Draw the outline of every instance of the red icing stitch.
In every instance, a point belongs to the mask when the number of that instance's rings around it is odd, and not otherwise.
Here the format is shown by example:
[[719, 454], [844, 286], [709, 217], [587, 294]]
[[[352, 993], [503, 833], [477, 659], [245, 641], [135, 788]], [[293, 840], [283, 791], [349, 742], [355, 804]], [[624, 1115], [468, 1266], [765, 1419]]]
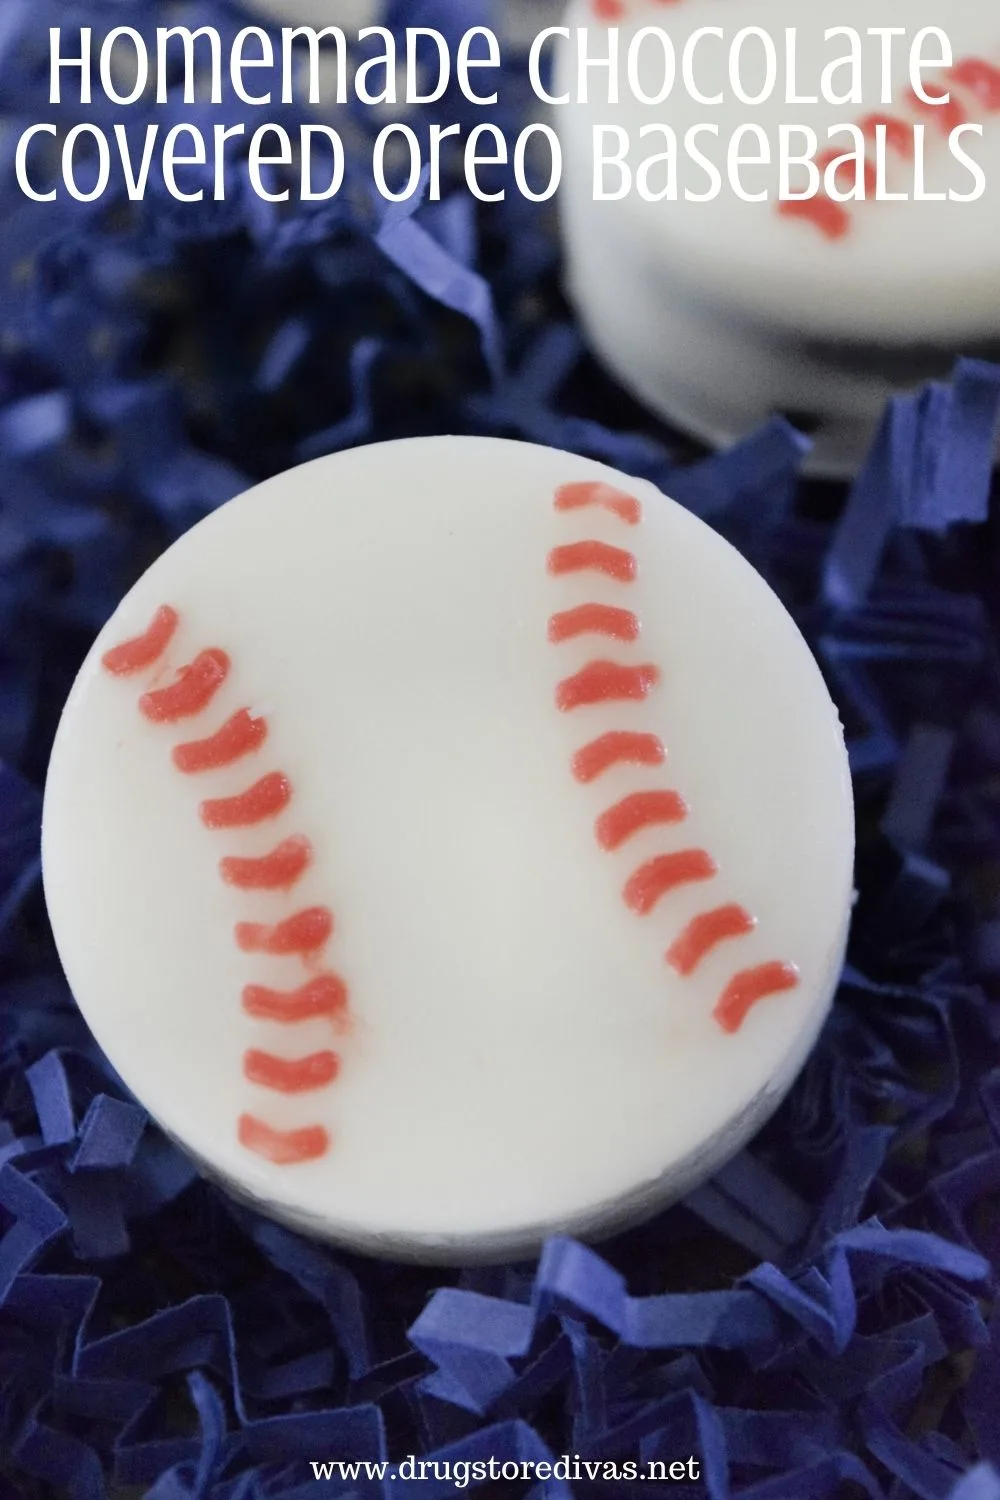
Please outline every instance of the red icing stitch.
[[[954, 87], [966, 90], [982, 108], [992, 112], [1000, 111], [1000, 68], [983, 58], [968, 57], [955, 64], [945, 76], [946, 84], [933, 98], [943, 102], [929, 103], [912, 90], [906, 92], [906, 101], [913, 113], [930, 119], [943, 136], [949, 136], [957, 128], [967, 123], [969, 118], [964, 101], [953, 92]], [[785, 216], [811, 219], [822, 232], [832, 239], [841, 239], [850, 231], [851, 219], [844, 206], [821, 196], [810, 200], [780, 202], [777, 210]], [[913, 123], [901, 118], [873, 113], [857, 122], [866, 138], [874, 140], [877, 125], [885, 126], [887, 146], [908, 161], [914, 158]], [[872, 188], [872, 168], [866, 168], [866, 183]], [[828, 152], [817, 164], [833, 159]]]
[[637, 616], [628, 610], [595, 603], [584, 605], [555, 615], [549, 620], [548, 637], [552, 643], [560, 643], [588, 633], [605, 635], [623, 642], [632, 642], [639, 638], [640, 628]]
[[164, 605], [158, 609], [146, 631], [140, 636], [122, 643], [108, 650], [102, 657], [102, 664], [107, 671], [118, 676], [128, 676], [147, 668], [157, 661], [167, 648], [180, 621], [177, 613], [172, 607]]
[[572, 763], [574, 775], [579, 782], [588, 783], [596, 779], [610, 768], [623, 763], [647, 765], [660, 765], [666, 760], [664, 745], [656, 735], [613, 731], [598, 738], [577, 752]]
[[796, 200], [783, 200], [779, 205], [779, 212], [786, 217], [803, 219], [814, 224], [828, 239], [835, 240], [843, 239], [849, 232], [851, 221], [849, 212], [845, 206], [823, 195], [819, 195], [810, 199]]
[[227, 678], [230, 668], [230, 661], [226, 653], [215, 647], [200, 653], [191, 664], [179, 669], [177, 681], [167, 687], [142, 694], [139, 700], [139, 709], [149, 721], [157, 723], [172, 723], [198, 714], [204, 710]]
[[285, 840], [267, 855], [257, 858], [226, 857], [220, 863], [220, 872], [225, 882], [244, 890], [289, 890], [299, 879], [311, 863], [313, 851], [311, 843], [307, 838], [298, 835]]
[[[563, 711], [607, 702], [644, 700], [661, 675], [655, 665], [627, 666], [609, 661], [594, 661], [556, 687], [556, 705]], [[705, 849], [691, 848], [650, 859], [632, 874], [622, 893], [627, 906], [639, 916], [648, 916], [667, 894], [686, 885], [711, 879], [717, 874], [717, 863]], [[677, 792], [654, 789], [628, 794], [597, 818], [595, 830], [600, 847], [613, 852], [645, 828], [684, 821], [688, 807]], [[756, 918], [740, 905], [733, 903], [702, 912], [690, 920], [664, 956], [677, 973], [686, 977], [721, 943], [749, 934], [756, 926]], [[579, 782], [589, 783], [617, 764], [661, 765], [667, 756], [661, 740], [653, 734], [611, 730], [582, 747], [572, 759], [573, 774]], [[713, 1013], [722, 1030], [735, 1032], [756, 1001], [798, 983], [798, 971], [789, 964], [773, 963], [735, 975]], [[627, 629], [632, 640], [638, 637], [641, 623], [632, 612], [588, 603], [551, 617], [548, 638], [557, 643], [596, 628], [613, 635], [618, 628]], [[850, 222], [845, 209], [827, 198], [791, 206], [790, 211], [803, 211], [840, 236]], [[594, 551], [603, 545], [590, 541], [550, 553], [549, 569], [553, 574], [590, 566]], [[557, 509], [573, 509], [602, 502], [594, 494], [603, 487], [566, 486], [556, 494]]]
[[242, 1001], [245, 1012], [254, 1018], [285, 1024], [292, 1024], [312, 1019], [329, 1017], [335, 1019], [342, 1018], [348, 1006], [348, 990], [342, 979], [332, 973], [318, 976], [294, 991], [284, 992], [250, 984], [243, 989]]
[[655, 858], [639, 868], [626, 884], [624, 894], [625, 902], [637, 915], [648, 915], [665, 895], [682, 885], [711, 878], [717, 873], [717, 865], [704, 849], [690, 849]]
[[331, 1142], [327, 1129], [318, 1125], [290, 1131], [277, 1130], [248, 1114], [243, 1114], [238, 1121], [238, 1139], [242, 1146], [277, 1165], [293, 1165], [319, 1158], [326, 1154]]
[[741, 906], [735, 903], [722, 906], [695, 916], [666, 953], [666, 961], [683, 977], [691, 975], [708, 953], [724, 941], [749, 934], [756, 926], [756, 919]]
[[990, 111], [1000, 111], [1000, 69], [984, 59], [972, 57], [960, 60], [950, 71], [950, 82], [969, 91], [981, 106]]
[[880, 125], [885, 126], [887, 147], [908, 160], [912, 160], [914, 155], [914, 140], [911, 126], [905, 121], [897, 117], [879, 114], [870, 114], [857, 123], [866, 139], [874, 143], [876, 139], [876, 128]]
[[647, 827], [681, 822], [687, 817], [688, 809], [683, 799], [675, 791], [646, 791], [632, 794], [608, 810], [598, 818], [596, 825], [597, 841], [604, 850], [613, 851]]
[[292, 793], [291, 785], [284, 773], [274, 772], [263, 777], [246, 791], [234, 797], [202, 801], [199, 811], [202, 822], [210, 829], [218, 829], [250, 826], [278, 815], [289, 804]]
[[637, 568], [635, 557], [627, 551], [596, 540], [588, 540], [552, 549], [548, 558], [548, 570], [554, 577], [585, 571], [597, 571], [621, 582], [632, 582], [636, 576]]
[[[139, 697], [140, 712], [153, 723], [171, 723], [203, 712], [228, 676], [231, 663], [225, 651], [211, 647], [177, 671], [175, 682]], [[285, 1024], [325, 1016], [346, 1029], [347, 989], [338, 975], [319, 974], [296, 990], [284, 992], [253, 985], [245, 986], [242, 997], [244, 1011], [257, 1019]], [[311, 968], [334, 931], [333, 913], [325, 907], [311, 907], [273, 924], [238, 922], [233, 934], [242, 951], [277, 956], [298, 956]], [[232, 715], [213, 735], [174, 746], [171, 757], [177, 770], [187, 775], [224, 768], [259, 749], [267, 737], [267, 723], [244, 708]], [[313, 846], [304, 835], [294, 835], [259, 857], [223, 857], [218, 868], [224, 881], [242, 891], [289, 891], [313, 861]], [[286, 1059], [258, 1048], [244, 1053], [244, 1075], [252, 1083], [291, 1095], [326, 1087], [338, 1076], [339, 1056], [328, 1049], [295, 1059]], [[202, 801], [199, 811], [202, 821], [210, 830], [253, 826], [284, 811], [293, 793], [287, 775], [272, 771], [239, 795]], [[244, 1147], [282, 1166], [324, 1156], [331, 1143], [326, 1129], [318, 1125], [291, 1131], [277, 1130], [247, 1113], [238, 1118], [238, 1138]], [[102, 660], [107, 671], [125, 676], [153, 663], [163, 654], [178, 624], [177, 612], [163, 605], [143, 635], [109, 650]]]
[[[909, 104], [915, 111], [929, 116], [932, 122], [937, 125], [941, 133], [947, 137], [957, 127], [968, 122], [966, 111], [961, 100], [952, 95], [948, 103], [929, 104], [918, 96], [915, 91], [909, 91], [906, 97]], [[941, 95], [935, 96], [943, 99], [945, 93], [951, 92], [946, 89]]]
[[714, 1011], [714, 1016], [724, 1031], [731, 1033], [738, 1031], [752, 1007], [766, 997], [795, 988], [800, 980], [796, 967], [786, 963], [772, 962], [737, 974], [727, 986]]
[[555, 498], [555, 508], [559, 511], [567, 512], [590, 506], [598, 506], [613, 513], [630, 525], [638, 525], [642, 515], [641, 504], [637, 499], [603, 482], [578, 482], [564, 485], [557, 490]]
[[557, 706], [563, 711], [571, 711], [579, 707], [590, 706], [606, 702], [627, 700], [642, 701], [660, 680], [659, 670], [653, 663], [632, 667], [608, 661], [598, 661], [590, 664], [575, 675], [559, 683], [556, 694]]
[[240, 709], [211, 737], [178, 745], [171, 753], [176, 768], [187, 775], [225, 767], [260, 748], [267, 736], [267, 724], [263, 718], [252, 718], [247, 709]]
[[[839, 191], [843, 192], [853, 185], [855, 169], [851, 160], [845, 160], [835, 175], [837, 179], [836, 185]], [[865, 159], [861, 164], [866, 191], [872, 195], [877, 189], [877, 171], [875, 165]], [[831, 164], [846, 153], [839, 149], [829, 149], [816, 157], [816, 166], [824, 177], [827, 169]], [[851, 174], [846, 184], [838, 180], [846, 173]]]
[[303, 911], [273, 926], [256, 923], [239, 923], [235, 929], [236, 942], [242, 951], [259, 952], [277, 956], [310, 955], [321, 949], [329, 939], [334, 929], [333, 915], [327, 908], [315, 907]]
[[308, 1092], [327, 1086], [337, 1077], [341, 1063], [336, 1053], [326, 1049], [295, 1060], [284, 1059], [258, 1049], [250, 1049], [244, 1055], [244, 1074], [250, 1082], [277, 1091], [290, 1094]]
[[[623, 18], [626, 14], [626, 6], [623, 0], [592, 0], [594, 15], [601, 20], [610, 21]], [[663, 4], [672, 4], [679, 3], [679, 0], [654, 0], [654, 3]]]

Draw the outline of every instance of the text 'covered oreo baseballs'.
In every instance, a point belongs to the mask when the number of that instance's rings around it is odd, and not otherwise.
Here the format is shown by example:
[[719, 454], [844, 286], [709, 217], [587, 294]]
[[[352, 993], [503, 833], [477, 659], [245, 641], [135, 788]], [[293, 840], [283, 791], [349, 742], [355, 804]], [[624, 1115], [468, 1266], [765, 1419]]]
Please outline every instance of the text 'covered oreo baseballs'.
[[710, 529], [650, 486], [578, 457], [537, 446], [478, 438], [431, 438], [357, 449], [281, 474], [221, 508], [174, 544], [134, 586], [93, 646], [64, 709], [47, 782], [43, 838], [45, 889], [61, 958], [84, 1016], [122, 1078], [165, 1129], [230, 1190], [299, 1228], [364, 1251], [443, 1262], [529, 1253], [552, 1231], [597, 1235], [640, 1220], [712, 1173], [773, 1112], [817, 1038], [839, 977], [852, 895], [853, 807], [841, 726], [817, 666], [789, 615], [755, 571]]

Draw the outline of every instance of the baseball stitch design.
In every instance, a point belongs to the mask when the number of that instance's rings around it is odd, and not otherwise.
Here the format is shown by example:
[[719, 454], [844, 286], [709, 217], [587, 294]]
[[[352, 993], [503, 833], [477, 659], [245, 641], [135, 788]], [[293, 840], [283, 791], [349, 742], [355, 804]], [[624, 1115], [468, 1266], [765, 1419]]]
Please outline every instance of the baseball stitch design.
[[[342, 1028], [348, 1012], [348, 991], [342, 979], [332, 972], [321, 972], [288, 993], [250, 984], [242, 993], [243, 1012], [257, 1020], [286, 1026], [321, 1017]], [[211, 647], [180, 668], [171, 684], [142, 693], [138, 706], [148, 723], [174, 725], [205, 713], [230, 673], [230, 659], [224, 651]], [[299, 957], [306, 966], [313, 969], [335, 926], [332, 912], [324, 906], [302, 910], [274, 924], [238, 923], [233, 936], [242, 952]], [[172, 763], [185, 776], [232, 767], [259, 751], [267, 739], [267, 722], [243, 707], [207, 737], [173, 746]], [[236, 890], [289, 893], [311, 865], [314, 851], [308, 837], [295, 833], [281, 840], [269, 853], [258, 857], [224, 856], [218, 865], [221, 878]], [[243, 1074], [253, 1085], [292, 1096], [325, 1088], [337, 1078], [341, 1064], [338, 1054], [328, 1048], [293, 1060], [251, 1047], [243, 1057]], [[241, 793], [200, 803], [200, 821], [209, 830], [241, 829], [280, 817], [292, 802], [293, 790], [286, 774], [269, 771]], [[243, 1147], [278, 1165], [291, 1165], [323, 1157], [331, 1145], [329, 1133], [321, 1124], [285, 1132], [245, 1112], [238, 1121], [238, 1137]], [[180, 621], [173, 607], [162, 606], [143, 635], [111, 648], [102, 657], [103, 668], [116, 677], [132, 677], [162, 662]]]
[[[1000, 113], [1000, 68], [983, 57], [971, 56], [959, 61], [942, 74], [942, 93], [953, 93], [949, 104], [929, 104], [911, 89], [906, 92], [905, 102], [912, 112], [910, 120], [876, 111], [855, 122], [871, 148], [875, 146], [877, 126], [885, 126], [887, 147], [903, 160], [913, 160], [913, 122], [923, 114], [947, 138], [956, 127], [971, 122], [965, 101], [953, 95], [956, 88], [987, 113]], [[799, 219], [811, 223], [828, 239], [839, 240], [847, 236], [852, 229], [851, 206], [855, 199], [844, 203], [831, 198], [822, 190], [811, 198], [782, 200], [776, 210], [784, 217]], [[626, 0], [591, 0], [591, 9], [596, 19], [608, 24], [627, 19], [630, 7]], [[815, 163], [821, 174], [845, 151], [830, 148], [816, 156]], [[866, 191], [872, 195], [876, 188], [876, 166], [870, 159], [863, 163]], [[659, 5], [679, 4], [682, 0], [654, 0]], [[843, 170], [849, 170], [851, 163], [845, 163]]]
[[[559, 711], [570, 712], [600, 704], [642, 705], [661, 679], [658, 666], [597, 659], [557, 685], [555, 699]], [[623, 898], [631, 910], [641, 917], [649, 916], [673, 890], [697, 882], [711, 882], [719, 868], [707, 850], [693, 847], [657, 856], [636, 869], [624, 885]], [[683, 824], [689, 808], [675, 789], [646, 787], [628, 795], [600, 815], [595, 826], [596, 841], [604, 851], [616, 852], [639, 832], [652, 827]], [[750, 934], [758, 922], [741, 904], [709, 906], [692, 919], [667, 949], [666, 961], [681, 978], [690, 977], [709, 954], [724, 943]], [[578, 782], [590, 784], [616, 765], [659, 768], [667, 757], [662, 741], [654, 734], [625, 729], [605, 734], [583, 746], [572, 759], [572, 771]], [[790, 963], [770, 962], [734, 974], [712, 1012], [722, 1031], [737, 1032], [754, 1006], [767, 997], [796, 987], [799, 973]], [[552, 549], [547, 560], [550, 576], [597, 572], [627, 587], [637, 577], [638, 563], [633, 553], [587, 539]], [[557, 645], [584, 634], [594, 634], [621, 643], [634, 643], [639, 637], [639, 620], [631, 611], [588, 603], [552, 616], [548, 629], [549, 641]], [[641, 524], [640, 502], [599, 481], [569, 484], [556, 491], [555, 509], [563, 514], [601, 507], [631, 527]]]
[[[909, 120], [897, 115], [873, 113], [856, 122], [869, 147], [875, 147], [877, 126], [884, 126], [887, 147], [903, 160], [913, 161], [914, 151], [913, 123], [916, 116], [923, 115], [938, 128], [946, 140], [957, 126], [971, 123], [965, 100], [954, 93], [956, 88], [989, 113], [1000, 113], [1000, 69], [982, 57], [966, 57], [942, 74], [942, 95], [951, 94], [950, 103], [930, 105], [912, 90], [906, 91], [905, 102], [913, 114]], [[836, 240], [844, 238], [852, 228], [851, 208], [854, 200], [844, 203], [833, 200], [823, 190], [810, 199], [781, 201], [777, 211], [784, 216], [812, 222], [826, 238]], [[822, 174], [845, 150], [829, 148], [816, 157], [816, 165]], [[877, 188], [876, 167], [870, 159], [864, 162], [866, 190], [871, 196]], [[843, 170], [849, 170], [851, 163], [845, 163]]]
[[[592, 0], [592, 7], [594, 15], [600, 20], [610, 22], [626, 18], [628, 8], [625, 0]], [[664, 5], [678, 3], [678, 0], [656, 0], [656, 3]]]

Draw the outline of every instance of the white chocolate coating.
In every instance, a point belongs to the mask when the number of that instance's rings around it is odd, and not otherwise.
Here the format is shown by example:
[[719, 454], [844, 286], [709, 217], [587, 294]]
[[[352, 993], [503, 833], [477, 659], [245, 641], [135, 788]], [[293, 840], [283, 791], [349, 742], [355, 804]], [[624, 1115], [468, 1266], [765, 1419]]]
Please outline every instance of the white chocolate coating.
[[[1000, 263], [994, 251], [1000, 229], [1000, 118], [965, 90], [955, 90], [967, 120], [983, 125], [983, 138], [965, 137], [964, 147], [987, 173], [987, 193], [975, 203], [913, 201], [914, 166], [889, 150], [885, 185], [912, 200], [848, 203], [849, 227], [841, 238], [829, 238], [813, 223], [777, 211], [779, 126], [811, 125], [826, 150], [828, 128], [877, 114], [926, 124], [926, 190], [969, 192], [973, 178], [951, 155], [937, 118], [907, 104], [909, 43], [924, 26], [943, 27], [952, 41], [955, 63], [974, 57], [1000, 67], [1000, 14], [976, 0], [956, 0], [945, 8], [931, 0], [843, 0], [832, 16], [824, 6], [803, 7], [797, 0], [626, 0], [619, 28], [623, 58], [640, 26], [661, 26], [673, 40], [678, 58], [696, 28], [721, 27], [725, 40], [701, 42], [697, 55], [697, 84], [707, 96], [723, 91], [724, 103], [710, 107], [691, 98], [680, 79], [665, 104], [645, 107], [623, 84], [620, 104], [609, 106], [602, 71], [592, 70], [592, 102], [553, 109], [567, 159], [561, 201], [570, 290], [596, 350], [623, 382], [651, 407], [712, 442], [732, 442], [778, 411], [816, 417], [814, 470], [847, 474], [862, 458], [882, 407], [893, 392], [945, 372], [956, 354], [977, 351], [1000, 337]], [[699, 139], [725, 175], [727, 143], [738, 125], [758, 123], [771, 141], [772, 165], [742, 169], [747, 192], [769, 191], [768, 202], [742, 202], [727, 183], [713, 202], [645, 201], [635, 191], [618, 203], [593, 201], [593, 128], [617, 124], [630, 132], [632, 168], [665, 146], [661, 136], [641, 142], [639, 130], [654, 121], [672, 126], [680, 142], [694, 124], [717, 124], [721, 140]], [[798, 92], [816, 95], [823, 66], [847, 50], [843, 41], [825, 42], [824, 31], [833, 26], [906, 28], [894, 55], [892, 106], [881, 103], [881, 57], [878, 41], [865, 40], [864, 105], [785, 102], [785, 29], [796, 28]], [[735, 99], [728, 73], [729, 46], [740, 28], [760, 26], [774, 38], [779, 56], [778, 86], [769, 100], [756, 106]], [[589, 27], [593, 55], [607, 49], [607, 23], [595, 17], [593, 0], [571, 0], [564, 21], [575, 37], [561, 54], [557, 94], [575, 86], [576, 27]], [[708, 179], [681, 150], [680, 187], [704, 193]], [[762, 52], [748, 46], [744, 74], [749, 91], [763, 79]], [[837, 153], [850, 149], [845, 135], [832, 142]]]
[[[231, 1188], [298, 1226], [360, 1248], [431, 1259], [487, 1258], [531, 1250], [550, 1229], [595, 1233], [650, 1212], [728, 1158], [776, 1105], [816, 1039], [839, 974], [851, 898], [854, 817], [841, 728], [818, 669], [794, 624], [760, 577], [710, 529], [652, 488], [583, 458], [507, 441], [441, 437], [358, 449], [295, 469], [230, 502], [183, 537], [139, 581], [99, 637], [68, 699], [50, 765], [43, 829], [44, 884], [59, 951], [83, 1013], [120, 1074], [161, 1124]], [[350, 1026], [338, 1036], [320, 1019], [282, 1027], [241, 1012], [245, 984], [291, 987], [305, 978], [300, 959], [242, 953], [232, 938], [238, 921], [275, 922], [316, 903], [332, 907], [337, 925], [324, 959], [350, 986]], [[178, 724], [148, 723], [138, 697], [210, 646], [229, 654], [232, 672], [204, 713]], [[253, 756], [224, 769], [183, 776], [170, 759], [173, 745], [208, 735], [241, 706], [267, 718], [268, 740]], [[252, 1046], [290, 1057], [330, 1045], [332, 1035], [343, 1069], [328, 1089], [289, 1098], [247, 1081], [240, 1060]], [[662, 678], [644, 700], [559, 710], [556, 687], [592, 660], [657, 664]], [[759, 921], [754, 932], [715, 949], [689, 979], [670, 970], [663, 953], [691, 916], [721, 902], [743, 902]], [[238, 891], [219, 878], [221, 856], [259, 856], [292, 833], [311, 839], [315, 861], [292, 893]], [[641, 918], [624, 904], [623, 885], [644, 860], [694, 845], [711, 850], [719, 874], [671, 893]], [[645, 829], [613, 853], [597, 846], [594, 819], [628, 793], [675, 788], [690, 807], [686, 823]], [[198, 818], [201, 799], [232, 796], [273, 770], [285, 771], [294, 791], [286, 811], [259, 827], [209, 830]], [[235, 1122], [246, 1110], [285, 1130], [322, 1122], [333, 1141], [320, 1159], [278, 1167], [240, 1146]], [[732, 1035], [713, 1020], [713, 1007], [734, 972], [776, 959], [798, 966], [799, 986], [761, 1001]], [[608, 730], [651, 731], [668, 747], [665, 766], [618, 765], [585, 785], [569, 769], [575, 751]], [[629, 607], [642, 621], [639, 641], [546, 638], [550, 616], [590, 601]], [[101, 665], [108, 648], [142, 633], [162, 604], [177, 610], [180, 626], [160, 665], [134, 677], [113, 677]], [[630, 550], [639, 569], [631, 584], [591, 572], [552, 576], [551, 550], [587, 539]], [[560, 485], [604, 480], [641, 500], [644, 519], [634, 527], [605, 509], [555, 510]]]

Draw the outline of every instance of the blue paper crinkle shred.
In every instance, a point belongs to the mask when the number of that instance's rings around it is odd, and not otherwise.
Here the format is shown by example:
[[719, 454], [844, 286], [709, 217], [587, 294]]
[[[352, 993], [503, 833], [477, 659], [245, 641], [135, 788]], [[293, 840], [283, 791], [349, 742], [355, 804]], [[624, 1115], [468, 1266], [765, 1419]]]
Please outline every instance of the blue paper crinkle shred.
[[[641, 412], [593, 366], [559, 292], [558, 249], [549, 215], [517, 197], [481, 210], [450, 176], [444, 200], [388, 208], [372, 199], [363, 153], [365, 120], [354, 119], [347, 189], [333, 204], [266, 205], [248, 191], [234, 158], [225, 202], [186, 211], [152, 182], [145, 203], [29, 205], [13, 187], [8, 144], [19, 122], [48, 118], [43, 48], [50, 24], [118, 25], [121, 8], [99, 0], [0, 0], [0, 144], [0, 974], [0, 1493], [15, 1500], [143, 1493], [158, 1500], [403, 1494], [406, 1479], [314, 1479], [310, 1461], [553, 1462], [565, 1454], [604, 1464], [698, 1458], [698, 1477], [644, 1492], [753, 1500], [847, 1497], [1000, 1500], [1000, 1325], [994, 1303], [1000, 1262], [1000, 1009], [1000, 664], [996, 583], [1000, 559], [990, 468], [1000, 395], [1000, 370], [964, 360], [950, 381], [894, 401], [850, 495], [802, 483], [805, 440], [779, 419], [726, 454], [700, 457]], [[821, 1042], [785, 1106], [750, 1149], [680, 1206], [599, 1251], [554, 1239], [535, 1264], [443, 1274], [339, 1256], [227, 1202], [148, 1123], [84, 1028], [59, 969], [40, 898], [40, 789], [60, 707], [88, 644], [131, 581], [182, 530], [246, 485], [318, 453], [372, 440], [440, 431], [513, 435], [593, 455], [657, 483], [729, 536], [778, 589], [818, 654], [846, 723], [859, 815], [858, 903], [844, 984]], [[498, 17], [486, 0], [391, 5], [389, 20], [458, 31]], [[537, 1497], [625, 1491], [602, 1471], [593, 1486], [557, 1476], [520, 1489]], [[235, 5], [177, 5], [171, 16], [232, 31], [246, 21]], [[527, 92], [522, 59], [509, 58], [499, 118], [514, 120]], [[152, 25], [158, 5], [134, 0], [129, 24]], [[469, 121], [468, 105], [449, 93], [439, 116]], [[427, 1478], [421, 1494], [451, 1494], [453, 1481]]]

